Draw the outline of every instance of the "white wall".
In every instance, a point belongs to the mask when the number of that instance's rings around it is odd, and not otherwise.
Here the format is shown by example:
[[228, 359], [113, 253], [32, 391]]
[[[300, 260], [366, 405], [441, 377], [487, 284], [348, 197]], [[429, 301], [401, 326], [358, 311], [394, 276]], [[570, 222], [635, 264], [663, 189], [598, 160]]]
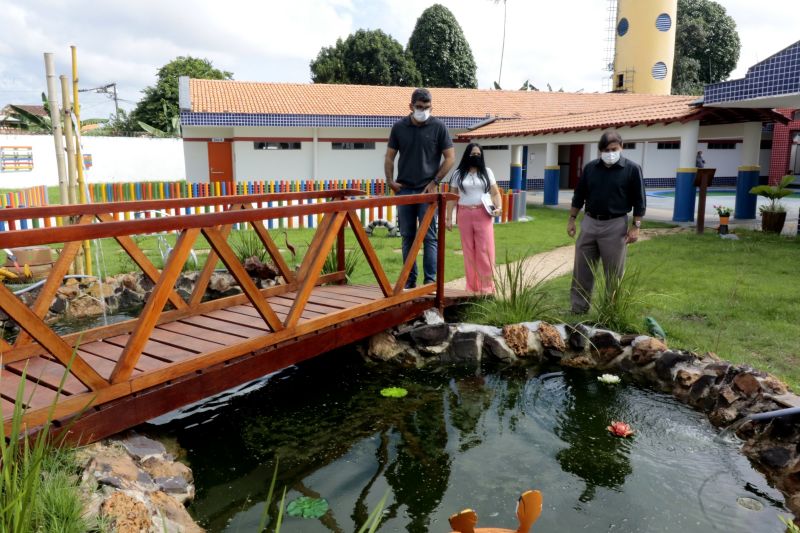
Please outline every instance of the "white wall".
[[208, 160], [208, 143], [199, 141], [184, 141], [183, 154], [185, 165], [187, 182], [196, 183], [202, 183], [209, 182], [210, 178]]
[[[155, 180], [179, 180], [186, 176], [184, 158], [183, 141], [179, 139], [166, 139], [84, 136], [82, 140], [83, 144], [83, 154], [92, 154], [92, 166], [85, 174], [88, 183]], [[53, 137], [49, 135], [0, 135], [0, 146], [32, 146], [34, 169], [29, 172], [0, 172], [0, 188], [18, 188], [36, 185], [58, 186], [58, 177]]]

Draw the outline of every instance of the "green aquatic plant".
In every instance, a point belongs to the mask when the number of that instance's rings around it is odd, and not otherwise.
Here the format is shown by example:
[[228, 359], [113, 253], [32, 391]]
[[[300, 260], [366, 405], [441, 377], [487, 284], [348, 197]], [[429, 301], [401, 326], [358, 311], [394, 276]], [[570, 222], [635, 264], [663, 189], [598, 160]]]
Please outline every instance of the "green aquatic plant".
[[324, 498], [313, 498], [302, 496], [289, 503], [286, 507], [286, 511], [289, 516], [314, 519], [319, 518], [329, 511], [329, 503]]
[[389, 387], [381, 390], [381, 395], [385, 397], [397, 398], [401, 398], [406, 396], [408, 392], [406, 389], [399, 387]]

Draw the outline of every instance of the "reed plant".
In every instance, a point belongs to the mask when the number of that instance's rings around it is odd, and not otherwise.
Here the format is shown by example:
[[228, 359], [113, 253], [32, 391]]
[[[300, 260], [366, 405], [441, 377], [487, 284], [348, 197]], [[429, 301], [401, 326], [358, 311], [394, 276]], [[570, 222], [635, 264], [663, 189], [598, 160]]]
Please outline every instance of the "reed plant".
[[269, 256], [267, 249], [257, 233], [251, 229], [237, 230], [230, 239], [230, 245], [239, 261], [242, 263], [247, 259], [251, 257], [257, 257], [262, 263], [266, 263]]
[[622, 333], [632, 333], [640, 330], [645, 303], [645, 297], [642, 286], [641, 269], [633, 265], [625, 269], [618, 275], [614, 274], [608, 275], [598, 261], [589, 265], [595, 279], [594, 292], [590, 299], [591, 301], [589, 313], [590, 320], [600, 326]]
[[[350, 250], [345, 253], [345, 266], [344, 270], [347, 283], [351, 283], [353, 274], [360, 263], [360, 255], [354, 250]], [[337, 258], [335, 250], [331, 250], [327, 256], [324, 264], [322, 270], [323, 275], [334, 273], [338, 271]]]
[[524, 261], [525, 254], [517, 258], [510, 257], [506, 252], [505, 262], [499, 269], [499, 273], [494, 276], [495, 295], [480, 298], [469, 306], [466, 311], [467, 321], [498, 326], [549, 318], [555, 307], [546, 298], [544, 283], [553, 272], [537, 276], [538, 265]]

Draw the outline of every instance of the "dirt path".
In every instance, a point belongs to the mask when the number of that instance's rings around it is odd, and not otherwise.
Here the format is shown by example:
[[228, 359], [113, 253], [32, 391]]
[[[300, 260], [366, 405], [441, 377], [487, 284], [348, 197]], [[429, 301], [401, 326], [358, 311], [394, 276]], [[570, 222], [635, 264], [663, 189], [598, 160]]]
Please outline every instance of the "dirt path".
[[[569, 245], [545, 252], [523, 259], [523, 267], [526, 275], [532, 283], [543, 280], [555, 278], [572, 272], [574, 260], [575, 246]], [[657, 235], [673, 234], [687, 230], [679, 227], [675, 228], [641, 230], [640, 241], [647, 240]], [[466, 290], [466, 278], [459, 278], [446, 283], [445, 287]], [[494, 274], [499, 277], [505, 269], [503, 265], [496, 265]]]

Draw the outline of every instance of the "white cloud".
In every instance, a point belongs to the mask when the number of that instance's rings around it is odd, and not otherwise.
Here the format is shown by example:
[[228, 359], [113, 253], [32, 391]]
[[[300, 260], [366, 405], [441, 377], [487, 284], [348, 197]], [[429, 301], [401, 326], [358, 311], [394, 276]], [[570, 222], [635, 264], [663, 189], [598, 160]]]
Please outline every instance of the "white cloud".
[[[93, 87], [116, 81], [121, 98], [136, 102], [142, 88], [153, 83], [158, 68], [180, 54], [209, 58], [217, 68], [232, 71], [237, 80], [308, 82], [310, 77], [308, 64], [320, 50], [359, 28], [382, 29], [405, 45], [421, 12], [435, 2], [431, 0], [294, 0], [290, 2], [233, 0], [222, 2], [207, 0], [155, 0], [91, 2], [87, 0], [29, 0], [25, 2], [0, 0], [3, 30], [0, 34], [0, 103], [36, 103], [44, 86], [43, 51], [55, 52], [58, 73], [69, 73], [69, 44], [78, 45], [82, 87]], [[601, 91], [608, 19], [605, 0], [560, 0], [556, 2], [508, 0], [508, 25], [502, 80], [504, 87], [515, 89], [527, 79], [543, 90], [549, 82], [555, 89]], [[737, 22], [742, 42], [741, 61], [732, 77], [743, 76], [747, 67], [795, 42], [799, 35], [790, 15], [796, 11], [796, 0], [720, 0]], [[489, 0], [438, 0], [456, 15], [472, 48], [478, 67], [479, 86], [487, 89], [498, 76], [503, 26], [503, 5]], [[106, 96], [86, 94], [85, 100], [100, 117], [114, 111]]]

